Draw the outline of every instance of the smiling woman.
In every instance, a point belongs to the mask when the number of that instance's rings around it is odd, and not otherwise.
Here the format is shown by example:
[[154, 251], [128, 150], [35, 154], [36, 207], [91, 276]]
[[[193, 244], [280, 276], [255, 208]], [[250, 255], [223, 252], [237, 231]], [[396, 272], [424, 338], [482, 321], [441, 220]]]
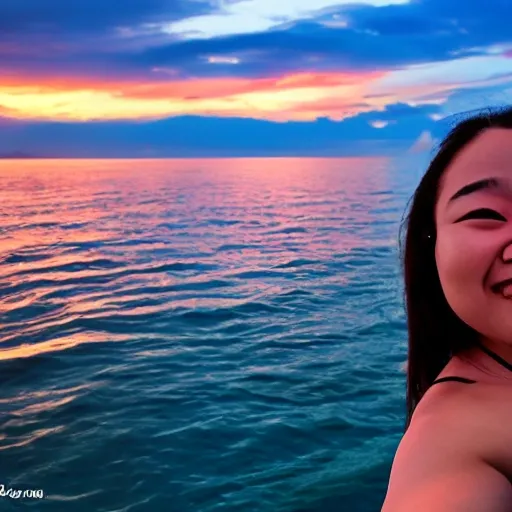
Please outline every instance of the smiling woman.
[[418, 511], [512, 511], [512, 437], [509, 426], [512, 421], [512, 413], [502, 405], [512, 399], [512, 304], [506, 296], [512, 273], [512, 108], [481, 114], [461, 122], [446, 138], [416, 190], [406, 224], [407, 230], [403, 255], [406, 303], [408, 319], [407, 415], [406, 431], [395, 456], [383, 512]]

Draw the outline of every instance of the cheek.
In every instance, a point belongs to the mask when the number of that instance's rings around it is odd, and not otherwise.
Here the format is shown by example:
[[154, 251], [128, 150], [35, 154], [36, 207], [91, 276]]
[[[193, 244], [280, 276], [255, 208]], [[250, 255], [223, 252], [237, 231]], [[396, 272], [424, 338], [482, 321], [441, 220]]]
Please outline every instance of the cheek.
[[461, 236], [461, 234], [446, 232], [448, 233], [438, 235], [436, 246], [436, 261], [440, 282], [447, 300], [454, 311], [468, 303], [474, 304], [478, 299], [478, 294], [484, 294], [483, 285], [489, 263], [484, 244], [480, 242], [474, 237]]
[[512, 345], [512, 302], [492, 296], [485, 288], [489, 283], [485, 282], [489, 270], [495, 260], [498, 243], [488, 232], [477, 233], [469, 238], [465, 232], [439, 234], [436, 243], [435, 253], [440, 282], [447, 301], [454, 313], [466, 324], [482, 335], [490, 339], [499, 340]]

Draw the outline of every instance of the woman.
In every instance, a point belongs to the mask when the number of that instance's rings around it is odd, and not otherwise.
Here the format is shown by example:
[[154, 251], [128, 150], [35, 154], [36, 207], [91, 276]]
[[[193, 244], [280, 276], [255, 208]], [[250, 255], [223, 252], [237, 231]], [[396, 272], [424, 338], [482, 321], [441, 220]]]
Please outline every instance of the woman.
[[512, 507], [512, 299], [506, 297], [512, 295], [512, 107], [476, 116], [465, 120], [455, 127], [444, 141], [415, 192], [407, 220], [407, 230], [403, 257], [409, 345], [407, 377], [407, 417], [405, 431], [393, 461], [388, 489], [382, 512], [510, 512]]

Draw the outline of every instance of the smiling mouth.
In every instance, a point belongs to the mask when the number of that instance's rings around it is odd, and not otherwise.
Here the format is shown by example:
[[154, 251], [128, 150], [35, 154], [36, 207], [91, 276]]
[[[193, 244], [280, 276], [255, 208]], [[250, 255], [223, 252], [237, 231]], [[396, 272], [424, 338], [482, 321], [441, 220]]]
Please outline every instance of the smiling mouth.
[[503, 296], [504, 298], [511, 299], [512, 297], [512, 279], [509, 279], [496, 284], [491, 287], [492, 291], [496, 294]]

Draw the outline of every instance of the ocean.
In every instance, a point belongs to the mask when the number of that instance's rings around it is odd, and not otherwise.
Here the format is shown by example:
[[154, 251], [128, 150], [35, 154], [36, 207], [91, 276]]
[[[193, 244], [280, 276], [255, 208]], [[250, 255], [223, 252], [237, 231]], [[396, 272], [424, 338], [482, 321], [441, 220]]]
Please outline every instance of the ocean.
[[399, 224], [423, 169], [419, 157], [396, 158], [274, 158], [138, 160], [6, 160], [0, 162], [0, 509], [50, 511], [292, 512], [379, 511], [385, 496], [393, 456], [403, 433], [405, 409], [406, 324], [398, 247]]

